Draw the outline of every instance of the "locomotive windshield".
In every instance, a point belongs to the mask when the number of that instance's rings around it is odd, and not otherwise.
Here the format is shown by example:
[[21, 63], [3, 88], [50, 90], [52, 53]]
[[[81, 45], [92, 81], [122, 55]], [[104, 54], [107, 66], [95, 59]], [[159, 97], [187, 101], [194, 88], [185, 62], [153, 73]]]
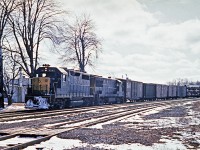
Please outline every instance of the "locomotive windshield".
[[54, 89], [56, 85], [56, 88], [61, 88], [61, 82], [67, 81], [66, 80], [67, 76], [67, 72], [64, 69], [55, 67], [41, 67], [37, 69], [36, 74], [38, 75], [36, 75], [38, 78], [43, 77], [49, 77], [50, 79], [50, 93], [54, 93], [55, 91]]

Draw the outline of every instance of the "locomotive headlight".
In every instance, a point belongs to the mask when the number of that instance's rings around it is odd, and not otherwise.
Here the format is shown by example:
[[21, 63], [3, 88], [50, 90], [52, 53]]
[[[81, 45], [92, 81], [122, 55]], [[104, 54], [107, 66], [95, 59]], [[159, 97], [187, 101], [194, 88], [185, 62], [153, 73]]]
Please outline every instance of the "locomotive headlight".
[[46, 73], [42, 73], [42, 77], [46, 77]]

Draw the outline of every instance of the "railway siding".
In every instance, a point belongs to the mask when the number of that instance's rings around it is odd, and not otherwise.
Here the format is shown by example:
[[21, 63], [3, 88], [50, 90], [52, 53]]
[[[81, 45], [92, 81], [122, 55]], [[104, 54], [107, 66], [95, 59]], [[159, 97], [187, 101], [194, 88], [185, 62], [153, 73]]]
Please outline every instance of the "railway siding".
[[[143, 104], [133, 105], [134, 106], [125, 105], [127, 106], [122, 105], [114, 106], [115, 107], [106, 108], [105, 110], [101, 108], [92, 110], [90, 109], [86, 112], [82, 113], [78, 111], [74, 115], [70, 114], [67, 115], [72, 115], [70, 120], [70, 117], [65, 120], [63, 118], [59, 120], [54, 121], [45, 123], [40, 126], [34, 125], [27, 126], [27, 128], [19, 128], [16, 131], [16, 127], [14, 128], [9, 128], [1, 133], [6, 133], [9, 135], [0, 136], [0, 140], [3, 140], [19, 136], [23, 136], [30, 135], [28, 136], [38, 137], [30, 141], [15, 145], [9, 145], [3, 149], [14, 149], [23, 148], [49, 139], [54, 136], [58, 135], [59, 137], [63, 137], [70, 134], [72, 137], [78, 136], [77, 132], [84, 133], [89, 130], [88, 135], [92, 131], [97, 132], [94, 128], [90, 130], [88, 128], [96, 125], [103, 124], [103, 131], [109, 129], [109, 132], [117, 135], [119, 134], [115, 127], [123, 132], [128, 136], [132, 136], [128, 133], [134, 133], [133, 135], [137, 133], [144, 133], [146, 138], [150, 138], [151, 136], [145, 134], [145, 131], [148, 133], [155, 135], [156, 139], [158, 139], [161, 137], [156, 135], [161, 131], [156, 129], [152, 129], [152, 133], [148, 127], [142, 127], [142, 130], [138, 130], [141, 132], [136, 132], [136, 129], [131, 129], [135, 132], [129, 132], [129, 130], [119, 129], [125, 126], [119, 121], [122, 120], [140, 115], [145, 117], [151, 111], [155, 113], [157, 109], [160, 110], [168, 109], [179, 106], [187, 101], [178, 100], [171, 102], [165, 101], [161, 101]], [[168, 131], [175, 132], [176, 128], [167, 128], [162, 131]], [[136, 126], [141, 123], [136, 122], [132, 122], [132, 125]], [[89, 113], [93, 113], [97, 115], [88, 115]], [[123, 137], [120, 135], [118, 141]], [[82, 133], [80, 137], [83, 137]], [[125, 125], [130, 125], [129, 123]], [[102, 133], [106, 133], [101, 131]], [[137, 141], [139, 140], [135, 140], [135, 142]], [[109, 123], [114, 122], [111, 124]], [[164, 134], [159, 134], [162, 135]]]
[[[42, 132], [43, 137], [34, 140], [26, 143], [20, 144], [13, 146], [5, 148], [6, 149], [15, 149], [26, 147], [29, 145], [30, 145], [40, 142], [44, 140], [46, 140], [53, 136], [57, 135], [61, 133], [66, 132], [77, 129], [82, 128], [83, 128], [95, 125], [99, 123], [106, 122], [111, 120], [118, 119], [122, 117], [125, 117], [129, 115], [133, 115], [135, 113], [146, 111], [152, 109], [161, 105], [162, 104], [154, 104], [157, 106], [152, 106], [152, 104], [145, 108], [140, 108], [137, 110], [135, 110], [131, 108], [125, 110], [110, 114], [106, 114], [106, 116], [98, 117], [95, 119], [91, 120], [88, 122], [86, 121], [85, 123], [83, 120], [83, 124], [77, 125], [76, 127], [75, 123], [73, 127], [73, 125], [69, 128], [63, 128], [61, 125], [61, 128], [53, 128], [53, 130], [50, 128], [46, 129], [48, 128], [34, 129], [33, 130], [31, 129], [26, 131], [22, 130], [20, 133], [20, 131], [14, 134], [16, 136], [20, 135], [21, 134], [37, 135], [41, 135]], [[66, 123], [67, 125], [67, 122]]]

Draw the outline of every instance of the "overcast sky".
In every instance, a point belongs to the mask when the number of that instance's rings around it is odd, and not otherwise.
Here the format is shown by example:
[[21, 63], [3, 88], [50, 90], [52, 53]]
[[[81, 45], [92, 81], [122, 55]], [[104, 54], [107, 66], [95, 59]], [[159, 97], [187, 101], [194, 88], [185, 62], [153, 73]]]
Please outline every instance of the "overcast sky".
[[[199, 10], [200, 0], [60, 0], [65, 10], [78, 15], [82, 13], [90, 14], [96, 26], [96, 32], [99, 37], [103, 39], [102, 44], [103, 53], [101, 54], [96, 66], [95, 70], [88, 69], [88, 72], [98, 74], [105, 76], [125, 77], [125, 73], [130, 79], [146, 82], [165, 83], [177, 78], [187, 78], [193, 80], [200, 80], [200, 8]], [[58, 65], [55, 58], [53, 62], [51, 57], [48, 61], [51, 65], [51, 66]]]

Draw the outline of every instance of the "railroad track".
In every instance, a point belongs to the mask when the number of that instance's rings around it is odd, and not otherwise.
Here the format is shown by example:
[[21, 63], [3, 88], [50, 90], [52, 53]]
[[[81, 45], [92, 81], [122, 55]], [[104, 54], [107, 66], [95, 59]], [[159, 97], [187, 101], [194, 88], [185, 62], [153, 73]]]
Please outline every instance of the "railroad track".
[[[80, 122], [80, 125], [76, 125], [66, 128], [58, 128], [58, 126], [57, 124], [56, 126], [58, 129], [53, 133], [49, 135], [42, 135], [44, 136], [40, 138], [26, 143], [20, 144], [18, 144], [14, 146], [8, 147], [2, 150], [8, 150], [19, 149], [24, 148], [30, 145], [35, 145], [33, 144], [40, 143], [42, 141], [43, 141], [47, 140], [53, 136], [57, 135], [64, 132], [85, 127], [87, 127], [95, 125], [99, 123], [103, 123], [104, 122], [113, 120], [118, 118], [127, 116], [128, 115], [133, 115], [133, 113], [137, 113], [148, 110], [158, 107], [158, 105], [156, 106], [152, 106], [145, 108], [141, 108], [138, 110], [130, 110], [125, 112], [125, 111], [112, 114], [108, 115], [103, 115], [100, 117], [96, 118], [96, 120], [91, 120], [85, 123], [86, 120], [78, 120], [73, 122], [74, 123]], [[30, 134], [30, 133], [35, 131], [38, 132], [47, 132], [47, 129], [40, 129], [39, 131], [35, 129], [30, 131], [28, 130], [26, 130], [10, 135], [9, 139], [10, 138], [12, 138], [18, 135], [25, 134]], [[61, 127], [65, 124], [65, 125], [70, 124], [72, 124], [72, 122], [67, 122], [60, 124]], [[54, 126], [51, 126], [51, 128], [54, 127]], [[54, 129], [55, 131], [55, 128]], [[29, 133], [26, 133], [27, 132]]]
[[122, 105], [116, 104], [118, 105], [106, 105], [100, 106], [86, 107], [71, 109], [55, 110], [41, 112], [27, 113], [13, 114], [9, 114], [1, 115], [0, 118], [0, 122], [14, 121], [19, 120], [33, 119], [46, 117], [53, 116], [63, 115], [67, 114], [78, 113], [90, 111], [95, 110], [104, 110], [108, 109], [121, 108], [126, 107], [127, 104], [120, 104]]
[[[82, 119], [80, 119], [73, 121], [67, 121], [60, 123], [56, 124], [52, 124], [49, 126], [42, 128], [38, 131], [38, 129], [25, 129], [12, 134], [11, 135], [3, 136], [0, 140], [4, 140], [10, 138], [12, 138], [16, 136], [26, 134], [24, 135], [31, 134], [39, 132], [42, 133], [47, 133], [48, 131], [49, 133], [50, 134], [43, 134], [43, 136], [42, 137], [31, 141], [26, 143], [21, 144], [17, 144], [17, 145], [4, 148], [4, 150], [18, 149], [27, 147], [28, 146], [33, 145], [42, 141], [43, 141], [47, 140], [53, 136], [57, 135], [64, 132], [76, 129], [92, 126], [100, 123], [104, 123], [108, 121], [114, 120], [122, 118], [136, 115], [139, 113], [143, 113], [149, 111], [158, 107], [165, 107], [165, 108], [169, 107], [173, 105], [179, 104], [184, 101], [174, 101], [174, 103], [173, 104], [168, 102], [159, 102], [148, 104], [144, 107], [138, 107], [137, 109], [127, 108], [126, 110], [122, 110], [117, 112], [106, 114], [101, 115], [99, 116]], [[54, 132], [50, 132], [50, 130], [54, 130]]]
[[[6, 117], [18, 116], [23, 115], [29, 115], [38, 114], [51, 113], [53, 111], [53, 112], [68, 111], [77, 110], [90, 108], [93, 107], [91, 108], [96, 107], [101, 107], [99, 106], [92, 106], [90, 107], [73, 108], [61, 109], [57, 110], [31, 110], [20, 111], [6, 112], [0, 113], [0, 119]], [[112, 105], [104, 105], [109, 107]]]
[[[29, 119], [45, 117], [51, 116], [55, 116], [57, 115], [56, 113], [60, 114], [60, 115], [68, 113], [78, 113], [85, 110], [86, 111], [98, 109], [103, 109], [115, 107], [123, 107], [129, 105], [142, 105], [150, 103], [153, 103], [148, 101], [146, 102], [129, 103], [119, 104], [109, 105], [97, 106], [85, 107], [69, 109], [55, 110], [48, 110], [42, 111], [36, 112], [38, 111], [28, 112], [8, 112], [4, 114], [0, 114], [0, 122], [11, 121], [13, 121], [25, 119]], [[171, 102], [171, 100], [164, 100], [164, 102]], [[180, 100], [183, 101], [188, 101], [188, 99], [183, 99], [185, 100]], [[158, 102], [159, 103], [162, 101], [157, 101], [154, 103]], [[181, 101], [179, 100], [172, 100], [175, 101]]]
[[[55, 114], [56, 113], [62, 113], [60, 114], [67, 112], [71, 113], [76, 112], [78, 112], [82, 110], [95, 110], [96, 108], [99, 109], [111, 108], [114, 107], [132, 105], [142, 105], [150, 103], [153, 103], [148, 101], [146, 102], [139, 102], [133, 103], [115, 104], [111, 105], [95, 106], [86, 107], [76, 108], [71, 108], [59, 110], [28, 110], [22, 111], [6, 112], [0, 113], [0, 122], [7, 121], [19, 120], [24, 119], [30, 119], [35, 117], [32, 116], [46, 117], [45, 113], [46, 114], [50, 114], [53, 115], [52, 112]], [[164, 102], [171, 102], [171, 100], [164, 100]], [[182, 99], [181, 101], [188, 101], [188, 99]], [[172, 100], [175, 101], [179, 101], [181, 100]], [[14, 117], [19, 117], [19, 119], [18, 119]], [[14, 118], [9, 120], [8, 118]], [[162, 102], [160, 101], [155, 101], [158, 102]], [[30, 115], [30, 118], [29, 117]]]
[[[78, 117], [76, 116], [83, 118], [83, 119], [78, 121], [78, 122], [84, 120], [91, 119], [93, 116], [94, 118], [96, 117], [92, 115], [92, 117], [91, 117], [87, 115], [84, 116], [84, 112], [80, 112], [82, 113], [76, 113], [68, 114], [66, 118], [64, 119], [60, 119], [59, 117], [59, 120], [55, 120], [57, 119], [53, 120], [52, 118], [50, 122], [46, 121], [48, 122], [45, 122], [45, 124], [63, 124], [63, 122], [72, 122], [73, 124], [74, 120]], [[121, 109], [125, 107], [126, 108], [125, 106], [121, 107], [112, 107], [112, 109], [110, 108], [106, 108], [102, 110], [107, 111], [103, 113], [106, 115], [113, 114], [113, 112], [109, 113], [110, 111], [114, 111], [116, 112], [121, 111]], [[12, 127], [14, 128], [4, 129], [4, 131], [7, 130], [12, 131], [21, 130], [23, 129], [17, 128], [16, 130], [16, 127]], [[34, 127], [37, 127], [37, 128], [43, 125], [44, 124], [44, 121], [42, 121], [44, 120], [40, 121], [39, 126], [37, 123], [37, 126], [34, 125]], [[30, 129], [33, 125], [33, 124], [28, 123], [30, 124], [25, 126], [23, 124], [21, 128], [26, 127], [24, 128], [30, 127]], [[98, 117], [99, 112], [97, 113], [98, 112], [92, 114], [96, 115]], [[136, 109], [136, 107], [132, 107], [129, 109]], [[140, 106], [138, 106], [137, 109], [142, 107]], [[100, 111], [103, 109], [98, 109], [98, 111]], [[90, 113], [90, 111], [88, 112], [86, 112], [86, 114]], [[83, 114], [83, 116], [78, 116], [82, 114]], [[126, 110], [123, 111], [126, 112]], [[18, 126], [20, 126], [19, 124]], [[0, 138], [1, 140], [1, 136]], [[72, 119], [69, 119], [70, 118]]]

